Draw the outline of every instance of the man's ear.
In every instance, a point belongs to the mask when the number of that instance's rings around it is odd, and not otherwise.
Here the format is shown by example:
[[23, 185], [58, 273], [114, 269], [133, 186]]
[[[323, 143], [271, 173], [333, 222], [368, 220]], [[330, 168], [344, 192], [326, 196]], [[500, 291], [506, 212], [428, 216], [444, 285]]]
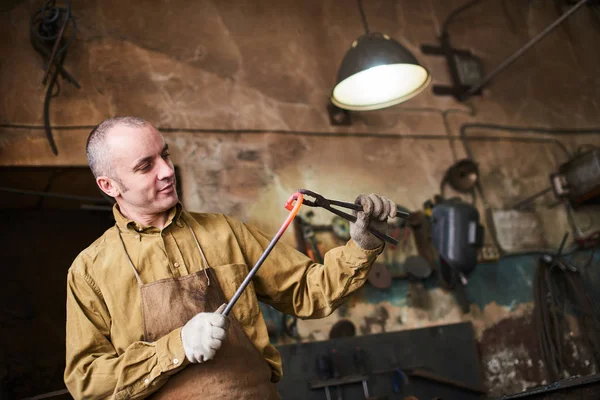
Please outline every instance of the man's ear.
[[110, 178], [106, 176], [100, 176], [96, 178], [97, 184], [101, 190], [109, 196], [115, 198], [120, 194], [119, 186], [115, 184], [115, 182]]

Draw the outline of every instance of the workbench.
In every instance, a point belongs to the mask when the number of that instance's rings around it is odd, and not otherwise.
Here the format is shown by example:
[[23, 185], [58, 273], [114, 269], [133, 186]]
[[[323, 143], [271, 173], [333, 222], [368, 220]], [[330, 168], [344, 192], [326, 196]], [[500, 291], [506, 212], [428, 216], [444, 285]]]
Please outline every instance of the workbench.
[[[283, 362], [284, 376], [277, 386], [283, 399], [326, 400], [325, 386], [329, 386], [331, 399], [339, 400], [338, 389], [343, 400], [365, 398], [363, 380], [366, 381], [369, 397], [385, 396], [389, 399], [403, 399], [408, 396], [415, 396], [420, 400], [430, 400], [437, 397], [447, 400], [464, 400], [485, 399], [485, 394], [474, 392], [473, 389], [482, 389], [482, 377], [474, 332], [470, 322], [393, 332], [340, 338], [325, 341], [293, 344], [278, 346]], [[339, 358], [339, 372], [337, 377], [329, 379], [320, 379], [317, 373], [317, 358], [325, 354], [331, 354], [332, 349]], [[459, 383], [472, 389], [461, 388], [426, 378], [410, 375], [416, 368], [425, 376], [430, 375]], [[357, 346], [364, 351], [366, 369], [360, 372], [354, 362], [353, 355]], [[404, 383], [402, 376], [398, 369], [408, 374], [408, 383]], [[398, 393], [394, 392], [394, 376], [400, 389]]]

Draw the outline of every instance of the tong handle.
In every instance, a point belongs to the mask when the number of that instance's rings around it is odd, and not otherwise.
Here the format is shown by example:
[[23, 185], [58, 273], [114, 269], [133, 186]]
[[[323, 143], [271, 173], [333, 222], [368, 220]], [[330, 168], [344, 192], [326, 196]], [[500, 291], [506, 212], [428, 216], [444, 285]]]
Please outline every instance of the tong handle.
[[381, 240], [389, 243], [396, 246], [399, 244], [398, 240], [388, 235], [378, 231], [373, 228], [369, 227], [368, 230], [369, 232]]
[[[359, 204], [347, 202], [333, 200], [329, 200], [330, 205], [335, 205], [357, 211], [363, 211], [363, 207]], [[400, 218], [405, 219], [409, 217], [410, 213], [406, 211], [401, 207], [397, 205], [397, 209], [396, 216]]]
[[[367, 230], [375, 236], [381, 240], [385, 241], [396, 246], [400, 243], [396, 239], [375, 229], [372, 227], [368, 227]], [[324, 207], [329, 211], [353, 223], [357, 220], [356, 216], [352, 215], [331, 207]], [[352, 208], [358, 211], [362, 211], [362, 206], [352, 203], [346, 203], [352, 205]], [[332, 201], [331, 204], [335, 204]]]
[[[357, 211], [363, 211], [362, 205], [351, 202], [340, 201], [327, 199], [316, 193], [306, 189], [299, 189], [298, 192], [315, 198], [315, 201], [310, 201], [304, 200], [304, 204], [311, 206], [322, 207], [339, 216], [351, 222], [356, 222], [356, 217], [352, 215], [331, 207], [332, 206], [337, 206]], [[371, 227], [368, 227], [367, 230], [381, 240], [395, 245], [399, 244], [398, 240]], [[409, 217], [410, 213], [405, 211], [399, 207], [397, 207], [397, 216], [405, 219]]]

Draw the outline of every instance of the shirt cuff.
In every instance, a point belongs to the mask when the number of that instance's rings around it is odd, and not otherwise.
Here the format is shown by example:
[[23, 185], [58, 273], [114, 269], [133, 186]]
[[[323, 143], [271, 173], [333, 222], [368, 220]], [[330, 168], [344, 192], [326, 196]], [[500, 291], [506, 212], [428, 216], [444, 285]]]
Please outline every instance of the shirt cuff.
[[178, 328], [157, 340], [156, 345], [156, 349], [158, 361], [158, 364], [163, 372], [171, 371], [175, 369], [181, 368], [189, 363], [186, 357], [181, 337], [181, 328]]
[[351, 238], [346, 245], [344, 249], [344, 255], [349, 263], [357, 266], [356, 269], [360, 269], [371, 266], [377, 257], [382, 253], [384, 249], [385, 243], [383, 243], [375, 249], [367, 250], [362, 248]]

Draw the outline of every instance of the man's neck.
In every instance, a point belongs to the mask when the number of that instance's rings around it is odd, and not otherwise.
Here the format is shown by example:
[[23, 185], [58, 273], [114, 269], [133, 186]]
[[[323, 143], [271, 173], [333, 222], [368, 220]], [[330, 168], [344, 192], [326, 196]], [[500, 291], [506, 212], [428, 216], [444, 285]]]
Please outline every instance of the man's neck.
[[168, 211], [156, 214], [144, 214], [132, 212], [121, 206], [118, 207], [122, 215], [128, 219], [132, 220], [139, 224], [143, 226], [153, 226], [159, 229], [163, 229], [166, 224], [168, 217]]

